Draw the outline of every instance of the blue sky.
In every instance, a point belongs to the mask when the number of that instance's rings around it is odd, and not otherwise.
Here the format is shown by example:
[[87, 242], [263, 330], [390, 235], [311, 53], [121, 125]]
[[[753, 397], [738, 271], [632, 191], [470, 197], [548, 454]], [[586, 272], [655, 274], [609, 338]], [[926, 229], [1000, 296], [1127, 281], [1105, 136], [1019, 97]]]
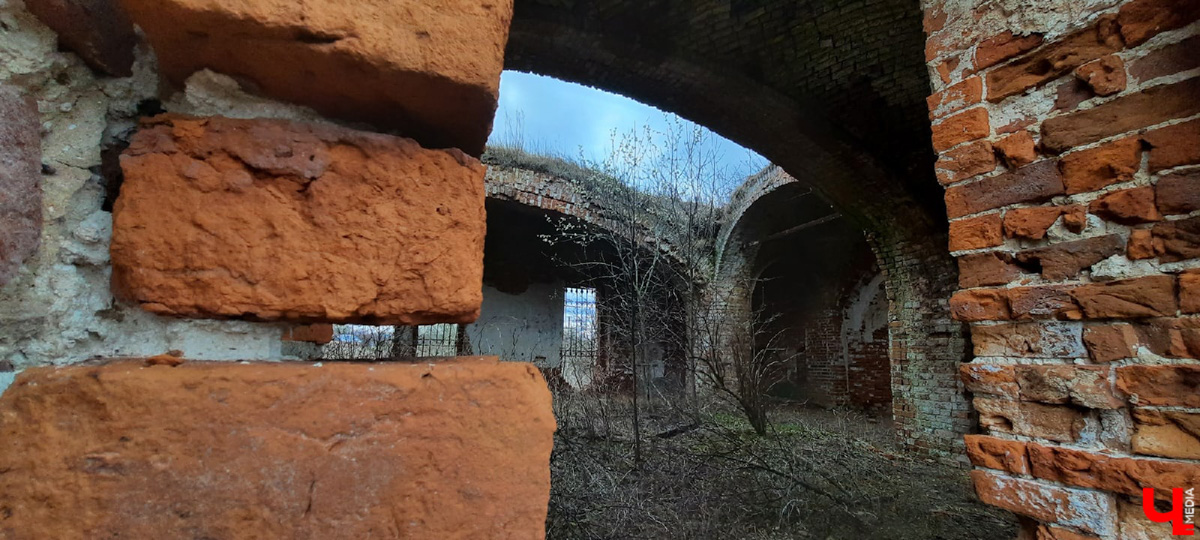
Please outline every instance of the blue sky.
[[[547, 77], [518, 72], [504, 71], [501, 78], [500, 103], [489, 143], [513, 145], [516, 141], [530, 152], [576, 158], [582, 155], [586, 160], [600, 161], [610, 148], [612, 129], [622, 133], [647, 125], [659, 132], [667, 129], [669, 120], [664, 112], [626, 97], [596, 89]], [[723, 164], [730, 172], [745, 177], [766, 166], [766, 160], [731, 141], [714, 134], [711, 141]]]

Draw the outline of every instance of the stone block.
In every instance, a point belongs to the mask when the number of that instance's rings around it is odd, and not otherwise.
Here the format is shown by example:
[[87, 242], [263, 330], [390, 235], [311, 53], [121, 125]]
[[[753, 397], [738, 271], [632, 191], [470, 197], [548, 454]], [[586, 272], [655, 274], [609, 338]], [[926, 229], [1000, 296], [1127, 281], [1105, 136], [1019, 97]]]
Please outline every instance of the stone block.
[[1138, 454], [1184, 459], [1200, 460], [1200, 413], [1193, 412], [1136, 408], [1133, 412], [1134, 432], [1132, 440], [1133, 451]]
[[491, 128], [513, 7], [513, 0], [400, 0], [385, 2], [352, 2], [321, 0], [299, 3], [277, 0], [121, 0], [135, 23], [141, 27], [154, 48], [163, 76], [180, 87], [190, 74], [205, 68], [248, 82], [252, 88], [270, 97], [312, 107], [324, 115], [373, 124], [417, 140], [426, 148], [457, 148], [479, 157]]
[[145, 121], [120, 161], [126, 177], [114, 209], [114, 232], [111, 246], [114, 292], [154, 313], [187, 317], [415, 325], [443, 322], [472, 322], [478, 315], [482, 298], [482, 255], [485, 227], [483, 165], [457, 150], [426, 150], [410, 139], [327, 126], [276, 120], [205, 119], [166, 115]]
[[1135, 188], [1114, 191], [1106, 194], [1092, 202], [1089, 206], [1090, 212], [1106, 220], [1126, 225], [1132, 225], [1160, 221], [1164, 218], [1157, 208], [1154, 188], [1149, 185]]
[[1162, 214], [1169, 215], [1185, 214], [1200, 210], [1200, 171], [1187, 171], [1161, 176], [1154, 187], [1156, 192], [1155, 199], [1158, 209]]
[[1131, 397], [1131, 401], [1143, 406], [1200, 407], [1200, 365], [1130, 365], [1117, 368], [1117, 385], [1120, 390]]
[[1002, 228], [1002, 216], [998, 213], [992, 213], [976, 217], [953, 221], [949, 225], [949, 251], [955, 251], [977, 249], [997, 246], [1003, 243]]
[[432, 364], [328, 363], [322, 366], [299, 363], [185, 363], [177, 367], [145, 367], [142, 361], [124, 361], [101, 365], [27, 369], [0, 399], [0, 509], [5, 509], [0, 534], [6, 538], [542, 538], [550, 490], [549, 460], [555, 427], [548, 388], [535, 366], [497, 361], [493, 358], [466, 358]]
[[1081, 412], [1073, 407], [976, 397], [973, 402], [979, 415], [980, 426], [996, 433], [1006, 433], [1039, 438], [1062, 442], [1075, 442], [1086, 427], [1086, 422]]
[[1019, 267], [1012, 262], [1012, 257], [1006, 253], [993, 251], [991, 252], [977, 253], [964, 255], [958, 258], [959, 276], [959, 285], [963, 288], [970, 288], [982, 286], [1007, 284], [1021, 275]]
[[1164, 262], [1175, 262], [1200, 257], [1200, 217], [1193, 217], [1179, 220], [1155, 224], [1151, 230], [1154, 253]]
[[1074, 289], [1072, 294], [1083, 309], [1086, 316], [1093, 319], [1112, 318], [1137, 318], [1171, 316], [1175, 315], [1178, 307], [1175, 291], [1175, 277], [1167, 275], [1156, 275], [1102, 283], [1095, 283], [1081, 286]]
[[987, 109], [982, 108], [974, 108], [947, 118], [932, 127], [932, 138], [934, 149], [939, 152], [949, 149], [959, 144], [983, 138], [989, 135], [990, 131]]
[[1150, 147], [1149, 166], [1150, 171], [1154, 172], [1183, 165], [1200, 164], [1200, 119], [1197, 119], [1153, 130], [1144, 134], [1142, 139]]
[[1101, 145], [1095, 148], [1071, 153], [1063, 157], [1060, 162], [1060, 168], [1067, 194], [1074, 194], [1094, 191], [1113, 184], [1131, 180], [1141, 165], [1141, 143], [1135, 136], [1122, 139]]
[[1028, 458], [1026, 454], [1026, 446], [1024, 442], [998, 438], [984, 435], [975, 435], [967, 434], [965, 440], [968, 457], [974, 466], [994, 469], [1019, 474], [1029, 474]]
[[1045, 247], [1019, 252], [1016, 257], [1017, 261], [1031, 271], [1037, 271], [1047, 280], [1060, 281], [1076, 277], [1083, 270], [1111, 256], [1125, 252], [1125, 241], [1119, 236], [1114, 234], [1055, 244]]
[[1045, 238], [1047, 231], [1062, 214], [1062, 208], [1051, 206], [1039, 207], [1015, 208], [1004, 213], [1004, 231], [1006, 236], [1010, 238], [1019, 238], [1036, 241]]

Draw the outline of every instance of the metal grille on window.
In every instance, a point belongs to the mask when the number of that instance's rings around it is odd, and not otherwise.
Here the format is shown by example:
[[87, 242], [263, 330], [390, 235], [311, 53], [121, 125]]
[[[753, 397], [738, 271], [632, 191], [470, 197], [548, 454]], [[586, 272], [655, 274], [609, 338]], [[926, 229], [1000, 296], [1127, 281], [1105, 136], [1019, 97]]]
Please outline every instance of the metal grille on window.
[[418, 326], [417, 351], [417, 357], [455, 356], [457, 352], [457, 337], [458, 325], [454, 324], [435, 324]]
[[592, 366], [597, 357], [596, 290], [591, 288], [567, 288], [565, 292], [564, 305], [563, 336], [561, 355], [564, 363]]

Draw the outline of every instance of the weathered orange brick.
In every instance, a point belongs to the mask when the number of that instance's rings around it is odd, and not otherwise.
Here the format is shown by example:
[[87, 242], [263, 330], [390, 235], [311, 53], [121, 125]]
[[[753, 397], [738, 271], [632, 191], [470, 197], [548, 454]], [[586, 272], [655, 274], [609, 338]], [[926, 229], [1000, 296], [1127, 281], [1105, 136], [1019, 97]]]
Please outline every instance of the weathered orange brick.
[[165, 78], [179, 88], [192, 73], [206, 68], [248, 81], [260, 94], [313, 108], [325, 115], [379, 126], [419, 141], [425, 148], [455, 148], [479, 157], [491, 129], [513, 9], [513, 0], [481, 2], [473, 0], [397, 0], [385, 2], [344, 2], [328, 1], [291, 3], [286, 9], [273, 2], [235, 2], [200, 0], [124, 0], [120, 3], [145, 34], [155, 53], [159, 69]]
[[987, 100], [997, 103], [1007, 97], [1018, 94], [1068, 73], [1084, 63], [1121, 50], [1122, 44], [1112, 17], [1108, 16], [1100, 19], [1090, 27], [1072, 34], [1018, 60], [990, 71], [987, 75]]
[[1032, 203], [1041, 202], [1064, 193], [1064, 185], [1058, 168], [1052, 160], [1044, 160], [1000, 175], [984, 178], [976, 182], [952, 186], [946, 190], [945, 201], [949, 217], [953, 218], [1018, 203]]
[[1018, 168], [1033, 162], [1037, 157], [1034, 139], [1028, 131], [1019, 131], [1000, 140], [995, 146], [1006, 166], [1013, 168]]
[[1170, 488], [1200, 485], [1200, 464], [1186, 463], [1154, 459], [1114, 457], [1074, 449], [1030, 443], [1027, 448], [1032, 474], [1035, 477], [1075, 486], [1091, 488], [1141, 497], [1143, 488], [1155, 488], [1161, 497], [1169, 496]]
[[1180, 310], [1184, 313], [1200, 313], [1200, 270], [1195, 269], [1182, 272], [1178, 277], [1179, 283]]
[[980, 425], [995, 433], [1009, 433], [1061, 442], [1073, 442], [1077, 440], [1086, 423], [1081, 412], [1073, 407], [1014, 401], [992, 398], [976, 397], [973, 401], [979, 416]]
[[958, 258], [959, 276], [959, 286], [965, 288], [1006, 284], [1021, 275], [1020, 269], [1012, 261], [1011, 255], [1001, 252], [994, 251], [964, 255]]
[[0, 507], [6, 508], [4, 528], [28, 538], [195, 538], [198, 530], [209, 536], [257, 538], [371, 538], [386, 530], [410, 538], [542, 538], [550, 488], [549, 462], [555, 427], [550, 393], [536, 366], [477, 358], [427, 364], [283, 363], [186, 362], [177, 367], [146, 367], [139, 361], [26, 369], [0, 399], [0, 431], [5, 434], [0, 464]]
[[1096, 96], [1096, 95], [1088, 85], [1076, 78], [1071, 78], [1065, 80], [1057, 86], [1055, 104], [1052, 111], [1070, 111], [1074, 110], [1082, 103]]
[[1052, 281], [1060, 281], [1075, 277], [1083, 270], [1109, 257], [1123, 252], [1125, 248], [1124, 240], [1117, 234], [1108, 235], [1055, 244], [1046, 247], [1023, 251], [1016, 255], [1017, 262], [1031, 271], [1038, 270], [1045, 279]]
[[1005, 211], [1003, 223], [1005, 235], [1010, 238], [1021, 238], [1031, 240], [1040, 240], [1044, 238], [1048, 229], [1058, 218], [1062, 212], [1061, 208], [1052, 206], [1017, 208]]
[[1200, 113], [1200, 101], [1194, 98], [1200, 94], [1200, 78], [1193, 78], [1178, 83], [1151, 87], [1140, 92], [1124, 96], [1092, 108], [1049, 119], [1042, 124], [1042, 145], [1052, 152], [1063, 152], [1071, 148], [1095, 142], [1108, 137], [1137, 130], [1173, 119], [1189, 117]]
[[1116, 534], [1116, 522], [1117, 512], [1115, 499], [1112, 495], [1088, 490], [1058, 487], [1031, 480], [1017, 478], [986, 470], [973, 470], [971, 474], [977, 495], [983, 502], [1042, 521], [1076, 528], [1108, 538]]
[[971, 330], [971, 336], [976, 356], [1025, 357], [1047, 358], [1048, 357], [1081, 358], [1087, 355], [1082, 343], [1082, 331], [1076, 324], [1048, 321], [1047, 322], [994, 324], [985, 326], [974, 325]]
[[1093, 201], [1089, 206], [1089, 212], [1109, 221], [1130, 225], [1160, 221], [1164, 218], [1157, 208], [1155, 200], [1155, 189], [1151, 186], [1140, 187], [1110, 192]]
[[1200, 365], [1128, 365], [1117, 368], [1117, 380], [1118, 388], [1127, 395], [1134, 396], [1138, 405], [1188, 407], [1200, 407]]
[[949, 225], [949, 251], [955, 251], [984, 248], [1000, 245], [1003, 241], [1002, 232], [1002, 219], [1000, 213], [992, 213], [976, 217], [953, 221]]
[[1063, 215], [1063, 225], [1069, 231], [1078, 234], [1085, 230], [1087, 226], [1087, 218], [1088, 214], [1086, 208], [1082, 205], [1071, 205], [1062, 207]]
[[1183, 165], [1200, 164], [1200, 119], [1198, 119], [1150, 131], [1144, 134], [1142, 138], [1150, 147], [1149, 167], [1151, 172], [1155, 172], [1166, 169]]
[[1084, 329], [1083, 340], [1092, 361], [1106, 363], [1128, 358], [1135, 356], [1134, 347], [1139, 343], [1139, 338], [1133, 327], [1128, 324], [1114, 324], [1110, 325], [1090, 325]]
[[1105, 366], [1045, 365], [1021, 365], [1014, 368], [1020, 391], [1020, 400], [1052, 404], [1069, 404], [1092, 409], [1117, 409], [1125, 406], [1125, 400], [1118, 396], [1109, 378], [1110, 368]]
[[1159, 33], [1182, 27], [1200, 18], [1200, 5], [1193, 0], [1136, 0], [1122, 6], [1117, 18], [1121, 33], [1127, 45], [1131, 47], [1141, 44]]
[[974, 466], [994, 469], [1017, 474], [1029, 474], [1029, 466], [1024, 442], [983, 435], [967, 434], [965, 440], [968, 457]]
[[1044, 319], [1077, 320], [1082, 319], [1082, 311], [1069, 292], [1070, 287], [1050, 286], [1022, 287], [1006, 289], [1009, 303], [1011, 318], [1015, 320]]
[[987, 109], [978, 107], [947, 118], [939, 123], [932, 126], [932, 138], [933, 146], [936, 151], [941, 152], [962, 143], [979, 139], [989, 135], [990, 131]]
[[1043, 38], [1041, 34], [1031, 34], [1023, 36], [1016, 36], [1010, 31], [1006, 31], [1000, 34], [981, 41], [976, 47], [974, 59], [974, 68], [979, 71], [1031, 50], [1042, 44]]
[[1132, 230], [1127, 244], [1126, 257], [1132, 260], [1141, 260], [1153, 258], [1155, 254], [1154, 250], [1151, 230], [1147, 229], [1137, 229]]
[[1118, 57], [1114, 55], [1108, 55], [1097, 60], [1083, 65], [1076, 69], [1075, 74], [1077, 78], [1089, 85], [1095, 94], [1101, 96], [1109, 96], [1120, 92], [1125, 89], [1127, 82], [1124, 62]]
[[968, 78], [928, 97], [927, 102], [931, 120], [942, 117], [982, 101], [982, 79], [976, 76]]
[[1180, 411], [1135, 408], [1132, 412], [1134, 427], [1132, 445], [1134, 453], [1174, 458], [1200, 460], [1200, 413]]
[[1175, 293], [1175, 277], [1167, 275], [1159, 275], [1084, 285], [1072, 289], [1072, 294], [1083, 309], [1086, 316], [1093, 319], [1110, 318], [1133, 318], [1174, 316], [1178, 308]]
[[959, 365], [960, 376], [967, 391], [979, 394], [988, 394], [1016, 399], [1019, 392], [1013, 366], [983, 363], [977, 361]]
[[972, 322], [988, 320], [1005, 320], [1010, 317], [1009, 312], [1007, 298], [1003, 290], [995, 289], [974, 289], [970, 290], [959, 291], [952, 295], [949, 301], [949, 305], [952, 317], [957, 320], [967, 322]]
[[1159, 178], [1155, 186], [1155, 198], [1158, 210], [1163, 214], [1168, 215], [1184, 214], [1200, 210], [1200, 171], [1189, 171], [1165, 175]]
[[1140, 81], [1148, 81], [1156, 78], [1174, 74], [1200, 67], [1200, 55], [1195, 54], [1195, 50], [1200, 50], [1200, 34], [1160, 49], [1151, 52], [1145, 56], [1137, 59], [1130, 63], [1128, 71], [1131, 76]]
[[121, 160], [125, 180], [115, 206], [111, 250], [114, 290], [122, 297], [158, 314], [192, 317], [237, 317], [298, 322], [368, 322], [374, 324], [428, 324], [438, 322], [471, 322], [478, 316], [481, 298], [483, 240], [485, 231], [483, 165], [457, 150], [426, 150], [412, 140], [332, 126], [263, 119], [196, 118], [166, 115], [144, 121]]
[[1094, 148], [1069, 154], [1062, 158], [1059, 166], [1067, 194], [1074, 194], [1094, 191], [1113, 184], [1131, 180], [1141, 164], [1141, 145], [1137, 138], [1129, 137]]
[[1193, 217], [1180, 220], [1156, 223], [1151, 230], [1155, 253], [1163, 262], [1175, 262], [1193, 258], [1200, 257], [1200, 217]]
[[935, 166], [937, 177], [941, 184], [947, 185], [979, 175], [993, 171], [996, 166], [996, 158], [991, 144], [987, 141], [976, 141], [941, 153]]
[[334, 336], [334, 328], [332, 324], [313, 324], [293, 327], [290, 327], [284, 330], [282, 338], [285, 341], [292, 341], [307, 342], [319, 344], [325, 344], [331, 342]]

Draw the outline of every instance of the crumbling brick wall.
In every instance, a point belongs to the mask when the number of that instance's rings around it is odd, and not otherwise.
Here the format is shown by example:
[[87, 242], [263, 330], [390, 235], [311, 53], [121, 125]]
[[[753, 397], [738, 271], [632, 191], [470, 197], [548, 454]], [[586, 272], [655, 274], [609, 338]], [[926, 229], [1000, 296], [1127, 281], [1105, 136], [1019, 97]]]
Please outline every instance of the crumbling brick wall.
[[927, 59], [935, 88], [929, 104], [939, 181], [944, 185], [952, 251], [961, 267], [960, 288], [949, 304], [956, 319], [971, 323], [974, 358], [961, 372], [979, 415], [980, 434], [966, 438], [976, 489], [983, 500], [1026, 516], [1028, 533], [1039, 538], [1166, 538], [1170, 525], [1148, 523], [1141, 511], [1142, 488], [1156, 488], [1158, 498], [1169, 498], [1169, 489], [1200, 486], [1200, 398], [1197, 299], [1200, 211], [1200, 4], [1190, 0], [1134, 0], [1050, 1], [1032, 5], [926, 0]]

